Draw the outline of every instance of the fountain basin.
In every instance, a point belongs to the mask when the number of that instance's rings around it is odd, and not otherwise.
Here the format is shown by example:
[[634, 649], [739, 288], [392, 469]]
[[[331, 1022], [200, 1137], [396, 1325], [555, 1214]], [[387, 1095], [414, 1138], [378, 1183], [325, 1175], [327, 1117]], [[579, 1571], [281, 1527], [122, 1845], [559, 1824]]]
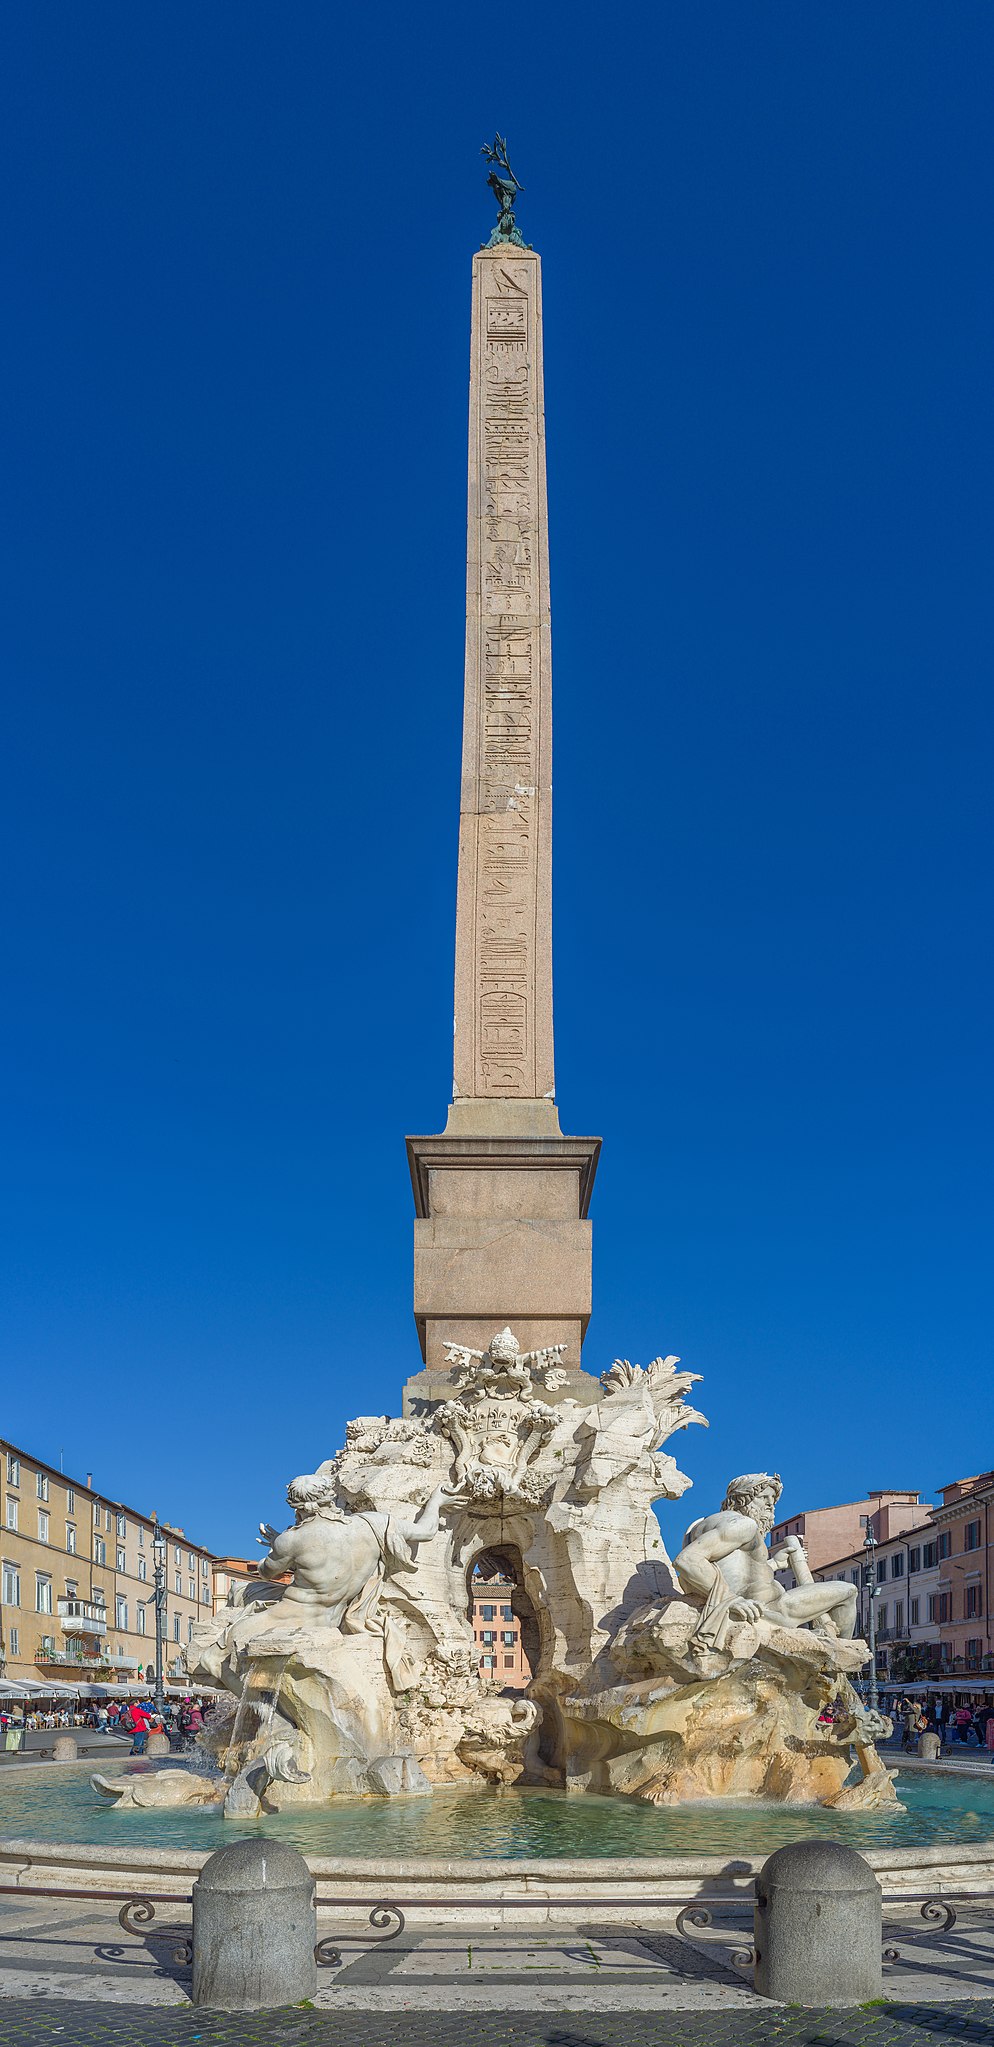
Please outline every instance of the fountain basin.
[[[419, 1801], [366, 1800], [272, 1814], [254, 1821], [226, 1821], [216, 1808], [118, 1812], [91, 1790], [87, 1765], [8, 1773], [3, 1780], [2, 1882], [71, 1887], [96, 1882], [103, 1889], [186, 1894], [208, 1855], [225, 1842], [259, 1832], [300, 1846], [341, 1923], [360, 1925], [376, 1903], [403, 1898], [408, 1919], [428, 1925], [445, 1909], [463, 1924], [527, 1926], [583, 1905], [583, 1915], [650, 1924], [673, 1910], [666, 1900], [702, 1892], [741, 1895], [768, 1854], [784, 1842], [817, 1834], [844, 1841], [865, 1855], [886, 1890], [994, 1889], [994, 1780], [909, 1772], [899, 1781], [907, 1809], [853, 1814], [751, 1801], [657, 1808], [627, 1801], [536, 1790], [445, 1790]], [[547, 1909], [517, 1906], [524, 1896], [542, 1898]], [[471, 1902], [485, 1887], [486, 1903]]]

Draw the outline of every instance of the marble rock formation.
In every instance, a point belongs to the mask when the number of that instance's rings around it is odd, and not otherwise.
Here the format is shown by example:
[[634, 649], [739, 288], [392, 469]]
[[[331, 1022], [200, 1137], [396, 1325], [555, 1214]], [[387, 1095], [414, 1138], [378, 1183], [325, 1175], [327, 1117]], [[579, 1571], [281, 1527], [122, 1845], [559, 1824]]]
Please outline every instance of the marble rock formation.
[[[799, 1540], [792, 1538], [772, 1557], [766, 1543], [781, 1492], [780, 1478], [759, 1473], [732, 1480], [721, 1510], [693, 1522], [672, 1568], [683, 1596], [648, 1602], [625, 1617], [589, 1688], [564, 1704], [570, 1727], [570, 1775], [584, 1788], [622, 1793], [655, 1803], [673, 1803], [695, 1798], [748, 1795], [866, 1810], [896, 1802], [892, 1775], [880, 1763], [873, 1743], [891, 1729], [889, 1720], [866, 1712], [849, 1679], [868, 1661], [867, 1645], [853, 1639], [857, 1588], [845, 1580], [814, 1582]], [[777, 1568], [791, 1568], [796, 1584], [784, 1589], [775, 1576]], [[861, 1775], [856, 1785], [847, 1786], [854, 1748]]]

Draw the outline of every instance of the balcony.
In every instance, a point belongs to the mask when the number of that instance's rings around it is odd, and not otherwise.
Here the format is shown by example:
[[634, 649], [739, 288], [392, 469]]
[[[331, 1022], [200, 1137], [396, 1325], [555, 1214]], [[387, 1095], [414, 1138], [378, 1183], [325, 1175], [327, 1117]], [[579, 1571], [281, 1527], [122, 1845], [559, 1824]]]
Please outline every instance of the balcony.
[[121, 1652], [108, 1652], [100, 1659], [108, 1666], [116, 1670], [137, 1672], [139, 1665], [139, 1657]]
[[107, 1613], [105, 1608], [71, 1599], [59, 1599], [58, 1604], [58, 1619], [63, 1632], [78, 1636], [84, 1635], [103, 1636], [107, 1630]]
[[101, 1651], [95, 1648], [91, 1650], [82, 1648], [48, 1649], [41, 1647], [35, 1653], [35, 1662], [46, 1667], [61, 1666], [91, 1669], [104, 1666], [107, 1660]]

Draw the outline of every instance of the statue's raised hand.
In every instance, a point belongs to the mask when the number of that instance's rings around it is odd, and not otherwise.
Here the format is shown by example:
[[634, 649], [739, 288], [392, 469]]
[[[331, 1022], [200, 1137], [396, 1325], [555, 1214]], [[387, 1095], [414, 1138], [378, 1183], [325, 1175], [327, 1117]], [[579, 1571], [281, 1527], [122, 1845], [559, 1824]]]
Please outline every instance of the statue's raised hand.
[[260, 1532], [256, 1540], [270, 1548], [277, 1539], [280, 1531], [267, 1522], [260, 1522], [259, 1526]]

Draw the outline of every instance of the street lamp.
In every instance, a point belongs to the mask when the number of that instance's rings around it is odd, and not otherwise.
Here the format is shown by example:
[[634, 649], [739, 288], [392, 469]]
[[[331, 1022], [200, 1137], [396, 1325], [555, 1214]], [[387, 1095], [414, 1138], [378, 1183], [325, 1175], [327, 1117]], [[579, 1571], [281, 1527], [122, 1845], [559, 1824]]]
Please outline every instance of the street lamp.
[[861, 1516], [861, 1523], [864, 1529], [864, 1549], [866, 1557], [864, 1577], [868, 1595], [868, 1631], [870, 1654], [870, 1689], [869, 1698], [871, 1709], [876, 1711], [878, 1707], [877, 1661], [876, 1648], [876, 1581], [873, 1552], [877, 1545], [877, 1540], [872, 1530], [869, 1515]]
[[156, 1711], [161, 1720], [164, 1713], [165, 1700], [163, 1677], [163, 1665], [166, 1613], [166, 1567], [167, 1543], [156, 1517], [153, 1527], [152, 1551], [153, 1556], [155, 1641], [155, 1683], [154, 1692]]

